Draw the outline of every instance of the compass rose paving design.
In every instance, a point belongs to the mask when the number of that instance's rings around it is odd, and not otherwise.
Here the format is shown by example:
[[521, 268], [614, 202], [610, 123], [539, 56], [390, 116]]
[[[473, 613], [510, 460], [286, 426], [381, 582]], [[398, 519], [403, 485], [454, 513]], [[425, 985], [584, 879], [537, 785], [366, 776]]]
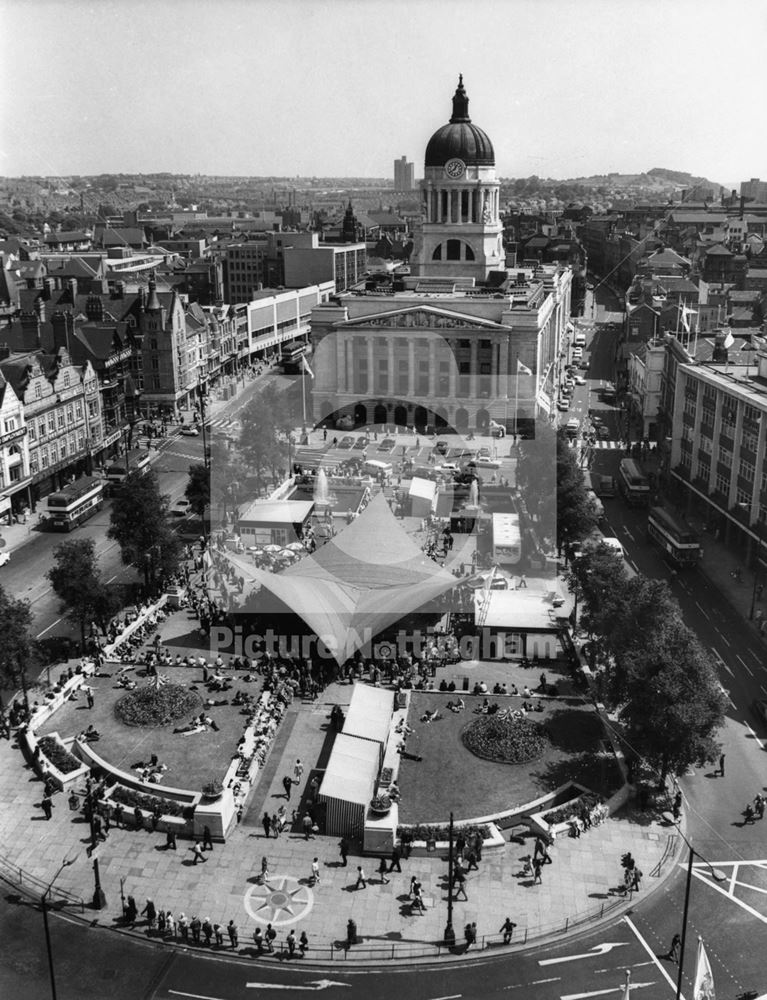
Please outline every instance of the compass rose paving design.
[[310, 888], [293, 877], [277, 875], [251, 887], [246, 894], [244, 902], [246, 911], [257, 922], [265, 924], [270, 923], [274, 926], [284, 926], [292, 924], [308, 916], [314, 905], [314, 894]]

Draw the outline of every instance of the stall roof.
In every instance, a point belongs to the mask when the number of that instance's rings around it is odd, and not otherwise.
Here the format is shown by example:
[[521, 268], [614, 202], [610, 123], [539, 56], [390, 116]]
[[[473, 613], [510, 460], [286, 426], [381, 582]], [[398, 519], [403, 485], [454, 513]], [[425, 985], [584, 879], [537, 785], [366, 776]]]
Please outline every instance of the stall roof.
[[[474, 592], [475, 617], [486, 627], [501, 629], [532, 631], [557, 631], [557, 618], [564, 613], [561, 609], [554, 609], [552, 602], [543, 592], [522, 592], [518, 590], [496, 591], [492, 590], [487, 592], [483, 589]], [[483, 604], [489, 598], [490, 604], [486, 614], [482, 613]]]
[[394, 691], [372, 687], [363, 683], [356, 683], [352, 695], [343, 728], [344, 733], [380, 743], [384, 747], [389, 734], [394, 703]]
[[319, 791], [320, 795], [366, 806], [372, 796], [379, 769], [379, 747], [372, 741], [341, 733], [336, 736], [326, 770]]
[[433, 499], [436, 489], [436, 485], [435, 481], [424, 479], [416, 476], [411, 482], [409, 493], [410, 497], [422, 498], [430, 501]]
[[240, 516], [240, 521], [249, 524], [288, 524], [303, 523], [310, 515], [314, 506], [313, 501], [276, 500], [256, 500], [243, 510]]

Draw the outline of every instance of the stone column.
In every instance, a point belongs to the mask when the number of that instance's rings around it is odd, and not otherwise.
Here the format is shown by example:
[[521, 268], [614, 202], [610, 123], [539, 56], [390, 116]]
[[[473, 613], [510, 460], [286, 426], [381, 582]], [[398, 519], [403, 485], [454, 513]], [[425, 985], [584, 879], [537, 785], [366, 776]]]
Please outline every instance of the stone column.
[[374, 368], [374, 351], [373, 334], [367, 334], [367, 357], [368, 367], [367, 394], [371, 396], [375, 395]]

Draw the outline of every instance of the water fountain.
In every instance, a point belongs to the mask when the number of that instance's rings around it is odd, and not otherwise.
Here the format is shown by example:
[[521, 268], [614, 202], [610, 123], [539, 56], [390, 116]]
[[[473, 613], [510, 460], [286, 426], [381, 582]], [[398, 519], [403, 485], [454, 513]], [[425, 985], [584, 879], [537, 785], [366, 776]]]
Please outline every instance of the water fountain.
[[313, 494], [313, 499], [317, 510], [324, 512], [332, 508], [337, 499], [330, 491], [327, 475], [323, 467], [320, 467], [316, 473]]

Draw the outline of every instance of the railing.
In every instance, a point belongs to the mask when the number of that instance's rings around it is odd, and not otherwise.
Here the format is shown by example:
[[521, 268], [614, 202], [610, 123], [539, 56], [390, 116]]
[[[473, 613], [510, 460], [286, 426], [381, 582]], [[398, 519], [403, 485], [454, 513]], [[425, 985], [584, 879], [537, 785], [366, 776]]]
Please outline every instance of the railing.
[[[28, 873], [5, 857], [0, 854], [0, 878], [11, 884], [25, 894], [35, 897], [41, 897], [49, 888], [48, 884], [43, 880]], [[55, 885], [48, 894], [50, 905], [55, 906], [57, 902], [62, 906], [66, 906], [78, 909], [80, 913], [85, 913], [86, 904], [83, 899]]]

